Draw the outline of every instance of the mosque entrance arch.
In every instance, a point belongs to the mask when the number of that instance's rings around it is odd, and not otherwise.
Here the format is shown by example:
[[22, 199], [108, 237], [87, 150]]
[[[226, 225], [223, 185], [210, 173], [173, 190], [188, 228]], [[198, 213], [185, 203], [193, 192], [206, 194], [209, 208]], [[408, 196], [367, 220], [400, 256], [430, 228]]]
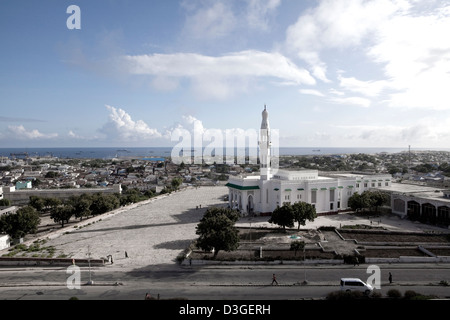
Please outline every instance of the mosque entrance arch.
[[437, 217], [437, 224], [440, 225], [449, 226], [450, 224], [450, 208], [446, 206], [440, 206], [439, 208], [438, 206]]
[[248, 214], [252, 215], [254, 212], [254, 202], [253, 195], [249, 195], [247, 201], [248, 199], [247, 204], [247, 210]]
[[422, 203], [422, 213], [420, 219], [421, 222], [426, 223], [435, 224], [436, 222], [436, 207], [432, 204], [428, 203], [424, 203], [423, 205]]
[[419, 220], [420, 218], [421, 207], [419, 203], [415, 201], [408, 201], [407, 208], [407, 214], [408, 218], [414, 221]]

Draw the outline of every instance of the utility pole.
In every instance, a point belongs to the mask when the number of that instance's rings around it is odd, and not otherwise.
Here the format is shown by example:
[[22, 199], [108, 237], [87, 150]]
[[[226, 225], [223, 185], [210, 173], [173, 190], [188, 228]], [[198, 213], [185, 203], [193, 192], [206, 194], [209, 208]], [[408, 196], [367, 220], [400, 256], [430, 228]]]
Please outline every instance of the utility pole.
[[303, 285], [306, 285], [308, 282], [306, 278], [306, 260], [305, 249], [306, 245], [303, 246], [304, 260], [304, 278]]
[[409, 144], [408, 159], [408, 172], [410, 171], [411, 165], [411, 148], [409, 147], [411, 147]]
[[90, 250], [90, 246], [88, 245], [88, 258], [89, 274], [89, 280], [87, 284], [89, 285], [93, 285], [93, 282], [91, 278], [91, 270], [90, 259], [91, 255]]

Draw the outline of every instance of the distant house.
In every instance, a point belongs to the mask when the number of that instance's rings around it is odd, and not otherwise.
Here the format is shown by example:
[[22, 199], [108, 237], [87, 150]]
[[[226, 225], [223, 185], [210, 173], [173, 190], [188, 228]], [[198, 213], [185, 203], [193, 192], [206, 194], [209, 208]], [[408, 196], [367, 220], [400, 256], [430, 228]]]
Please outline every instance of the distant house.
[[2, 250], [10, 247], [10, 239], [9, 235], [0, 235], [0, 250]]
[[16, 183], [16, 189], [18, 190], [27, 189], [31, 189], [32, 187], [32, 182], [30, 181], [19, 181], [17, 182]]

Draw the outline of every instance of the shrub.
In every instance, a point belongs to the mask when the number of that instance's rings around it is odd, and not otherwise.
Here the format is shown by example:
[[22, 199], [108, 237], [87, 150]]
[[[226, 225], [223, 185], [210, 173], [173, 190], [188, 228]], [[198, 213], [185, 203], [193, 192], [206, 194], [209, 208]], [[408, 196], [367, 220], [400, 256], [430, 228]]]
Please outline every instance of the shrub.
[[343, 257], [345, 265], [346, 264], [355, 264], [356, 262], [356, 256], [358, 259], [358, 264], [362, 264], [365, 263], [365, 256], [361, 255], [356, 255], [358, 256], [352, 255], [344, 255]]
[[387, 296], [390, 298], [400, 298], [402, 296], [400, 291], [396, 289], [391, 289], [387, 292]]
[[330, 292], [326, 297], [327, 300], [348, 300], [361, 299], [368, 298], [362, 292], [356, 291], [348, 291], [350, 292], [344, 291], [333, 291], [335, 292]]
[[405, 290], [404, 297], [406, 299], [412, 299], [416, 297], [417, 295], [418, 297], [418, 293], [414, 292], [416, 291], [411, 290], [407, 290], [406, 292]]
[[381, 292], [377, 291], [373, 291], [371, 295], [371, 298], [376, 298], [374, 299], [382, 298], [382, 296]]

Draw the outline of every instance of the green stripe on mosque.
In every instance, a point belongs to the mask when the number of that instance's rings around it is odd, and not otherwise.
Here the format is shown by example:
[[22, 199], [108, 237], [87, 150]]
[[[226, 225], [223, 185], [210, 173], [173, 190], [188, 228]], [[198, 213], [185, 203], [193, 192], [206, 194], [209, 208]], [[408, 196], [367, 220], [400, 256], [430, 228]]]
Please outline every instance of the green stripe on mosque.
[[229, 183], [228, 182], [225, 186], [236, 189], [241, 190], [251, 190], [260, 189], [259, 186], [240, 186], [235, 184]]

